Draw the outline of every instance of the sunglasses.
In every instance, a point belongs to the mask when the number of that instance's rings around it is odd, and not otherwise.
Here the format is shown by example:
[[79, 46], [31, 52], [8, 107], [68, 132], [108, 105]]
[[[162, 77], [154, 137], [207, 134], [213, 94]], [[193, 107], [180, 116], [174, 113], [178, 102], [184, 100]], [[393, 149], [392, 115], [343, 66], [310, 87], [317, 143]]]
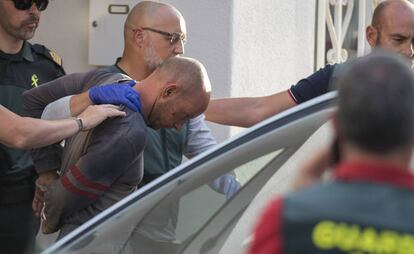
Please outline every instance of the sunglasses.
[[184, 33], [180, 32], [181, 33], [177, 32], [171, 33], [155, 29], [147, 27], [143, 27], [142, 30], [145, 30], [153, 32], [169, 37], [170, 44], [173, 45], [179, 41], [182, 41], [184, 45], [186, 41], [186, 37]]
[[36, 5], [38, 10], [41, 11], [45, 10], [47, 8], [49, 1], [47, 0], [12, 0], [16, 9], [21, 10], [27, 10], [31, 8], [34, 2]]

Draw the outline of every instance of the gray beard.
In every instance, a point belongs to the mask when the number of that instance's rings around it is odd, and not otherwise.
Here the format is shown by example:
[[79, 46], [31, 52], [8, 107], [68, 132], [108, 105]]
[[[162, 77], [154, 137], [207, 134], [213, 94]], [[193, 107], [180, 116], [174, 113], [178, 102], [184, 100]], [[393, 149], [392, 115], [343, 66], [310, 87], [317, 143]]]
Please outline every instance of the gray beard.
[[153, 46], [151, 42], [150, 44], [146, 50], [145, 49], [144, 60], [149, 69], [153, 71], [154, 70], [160, 65], [163, 61], [158, 55], [155, 51]]

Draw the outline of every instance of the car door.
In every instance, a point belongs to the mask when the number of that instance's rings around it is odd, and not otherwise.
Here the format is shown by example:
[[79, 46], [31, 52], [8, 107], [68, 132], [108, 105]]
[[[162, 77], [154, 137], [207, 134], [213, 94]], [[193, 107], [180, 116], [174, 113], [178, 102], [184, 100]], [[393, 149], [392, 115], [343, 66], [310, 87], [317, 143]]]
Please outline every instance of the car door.
[[[274, 184], [270, 179], [277, 179], [285, 185], [288, 181], [279, 172], [281, 168], [288, 172], [297, 166], [292, 166], [291, 161], [297, 161], [295, 158], [300, 150], [306, 148], [306, 143], [318, 143], [321, 139], [328, 140], [324, 124], [335, 109], [334, 102], [337, 93], [333, 92], [307, 102], [275, 116], [247, 130], [213, 149], [198, 156], [169, 172], [130, 195], [75, 230], [45, 251], [46, 253], [216, 253], [243, 252], [248, 245], [251, 228], [259, 214], [258, 193], [268, 197], [262, 200], [262, 206], [274, 193], [266, 190], [266, 186], [271, 189]], [[213, 189], [211, 184], [217, 177], [230, 172], [234, 173], [241, 183], [241, 189], [233, 196], [229, 198]], [[308, 139], [315, 136], [314, 141]]]

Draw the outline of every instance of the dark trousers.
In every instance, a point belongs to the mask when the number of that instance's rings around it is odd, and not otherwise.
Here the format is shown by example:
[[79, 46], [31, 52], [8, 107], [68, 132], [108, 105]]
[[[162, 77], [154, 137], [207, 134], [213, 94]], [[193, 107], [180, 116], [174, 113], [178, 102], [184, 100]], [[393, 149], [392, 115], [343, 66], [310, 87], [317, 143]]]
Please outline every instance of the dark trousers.
[[36, 237], [39, 227], [40, 222], [39, 218], [35, 216], [32, 210], [33, 191], [34, 187], [30, 182], [21, 182], [12, 186], [0, 186], [0, 245], [1, 253], [19, 254], [22, 253], [34, 253]]

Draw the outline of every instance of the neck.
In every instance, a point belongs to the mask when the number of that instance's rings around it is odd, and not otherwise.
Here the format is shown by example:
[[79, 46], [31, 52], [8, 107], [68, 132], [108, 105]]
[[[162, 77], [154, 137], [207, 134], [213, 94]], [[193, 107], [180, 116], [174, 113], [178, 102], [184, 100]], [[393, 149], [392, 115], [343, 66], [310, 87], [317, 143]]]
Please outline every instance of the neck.
[[10, 36], [7, 32], [6, 33], [0, 25], [0, 51], [1, 51], [8, 54], [17, 54], [21, 49], [24, 41], [20, 39], [15, 39], [17, 38]]
[[130, 54], [124, 53], [121, 59], [118, 63], [118, 66], [126, 73], [132, 78], [138, 81], [143, 80], [150, 75], [152, 71], [147, 68], [147, 66], [142, 59], [143, 58], [137, 57], [135, 58], [129, 57], [134, 55], [135, 54]]
[[399, 168], [408, 168], [410, 163], [411, 158], [412, 150], [408, 149], [403, 149], [396, 151], [391, 152], [382, 154], [371, 152], [356, 147], [351, 145], [344, 145], [342, 156], [342, 161], [347, 162], [369, 162], [378, 163], [395, 166]]
[[137, 83], [133, 88], [140, 94], [141, 102], [141, 111], [146, 119], [149, 119], [150, 114], [151, 114], [157, 98], [156, 87], [156, 85], [152, 83], [151, 79], [149, 76], [148, 78], [142, 81]]

